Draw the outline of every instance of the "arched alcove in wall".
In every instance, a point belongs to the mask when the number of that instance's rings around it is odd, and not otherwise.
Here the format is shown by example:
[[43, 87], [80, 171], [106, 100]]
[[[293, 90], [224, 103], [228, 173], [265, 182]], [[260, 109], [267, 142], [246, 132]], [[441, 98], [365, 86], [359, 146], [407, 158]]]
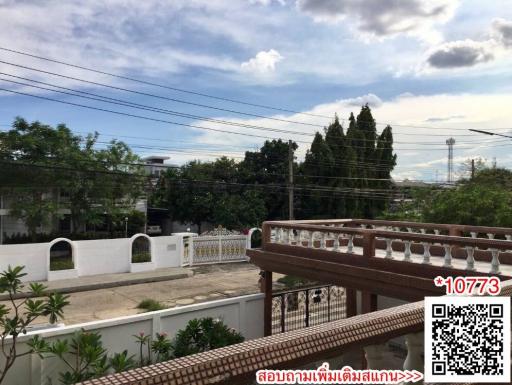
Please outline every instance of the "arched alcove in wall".
[[248, 236], [249, 240], [248, 244], [248, 248], [257, 248], [261, 247], [262, 239], [262, 230], [259, 228], [251, 228], [249, 231]]
[[137, 234], [132, 237], [131, 252], [131, 263], [138, 263], [151, 262], [153, 258], [152, 259], [151, 244], [151, 238], [144, 234]]
[[72, 243], [69, 239], [63, 238], [58, 238], [51, 242], [49, 246], [49, 271], [70, 270], [75, 268], [74, 248]]

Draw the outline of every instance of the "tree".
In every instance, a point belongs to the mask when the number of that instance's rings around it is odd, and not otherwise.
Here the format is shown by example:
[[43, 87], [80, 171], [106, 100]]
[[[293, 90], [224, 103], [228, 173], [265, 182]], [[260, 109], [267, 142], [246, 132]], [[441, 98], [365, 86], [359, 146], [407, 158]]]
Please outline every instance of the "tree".
[[10, 186], [10, 192], [19, 202], [14, 208], [13, 214], [26, 221], [30, 231], [34, 234], [35, 228], [55, 217], [56, 208], [62, 208], [63, 203], [57, 207], [56, 202], [58, 195], [66, 196], [66, 204], [70, 211], [73, 231], [78, 231], [88, 224], [100, 224], [105, 215], [114, 212], [121, 204], [128, 208], [141, 193], [145, 183], [142, 167], [137, 164], [138, 158], [125, 143], [113, 140], [103, 149], [95, 149], [98, 142], [98, 133], [92, 134], [83, 137], [74, 134], [62, 123], [55, 128], [36, 122], [29, 123], [21, 118], [16, 118], [10, 131], [0, 133], [0, 160], [6, 167], [5, 177], [0, 179], [3, 186]]
[[[0, 337], [4, 360], [3, 368], [0, 368], [0, 384], [4, 381], [9, 370], [17, 359], [23, 356], [30, 354], [36, 349], [41, 346], [42, 341], [36, 338], [32, 342], [30, 350], [23, 352], [18, 352], [17, 347], [18, 339], [20, 335], [26, 333], [28, 327], [37, 319], [43, 316], [48, 316], [50, 323], [55, 324], [63, 315], [63, 308], [69, 304], [68, 297], [58, 293], [53, 293], [45, 297], [45, 299], [35, 299], [27, 298], [22, 301], [17, 303], [14, 298], [23, 290], [24, 286], [21, 282], [21, 278], [27, 275], [23, 272], [24, 266], [17, 266], [13, 268], [9, 266], [7, 270], [3, 271], [0, 275], [0, 293], [6, 293], [9, 295], [10, 309], [4, 304], [0, 304], [0, 325], [2, 329], [2, 333]], [[46, 287], [39, 283], [30, 283], [30, 294], [34, 297], [43, 297], [45, 294]]]

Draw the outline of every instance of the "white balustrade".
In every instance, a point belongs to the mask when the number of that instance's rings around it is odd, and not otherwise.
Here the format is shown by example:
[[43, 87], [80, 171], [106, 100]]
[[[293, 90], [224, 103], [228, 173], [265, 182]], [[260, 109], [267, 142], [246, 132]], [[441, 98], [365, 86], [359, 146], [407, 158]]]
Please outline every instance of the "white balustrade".
[[316, 232], [312, 231], [310, 233], [310, 238], [309, 247], [311, 248], [315, 248], [314, 243], [315, 237], [315, 233]]
[[411, 244], [412, 242], [408, 240], [407, 240], [403, 242], [405, 247], [404, 252], [404, 261], [409, 262], [411, 262]]
[[499, 255], [500, 251], [497, 249], [490, 249], [492, 256], [491, 265], [491, 269], [490, 273], [493, 274], [500, 274], [500, 268]]
[[507, 234], [505, 235], [506, 239], [506, 240], [511, 241], [512, 239], [512, 235], [511, 234]]
[[392, 252], [393, 254], [392, 245], [393, 239], [387, 238], [386, 240], [385, 238], [386, 244], [386, 253], [385, 258], [389, 259], [393, 259], [393, 257]]
[[420, 230], [421, 234], [426, 234], [426, 229], [422, 228]]
[[436, 235], [440, 235], [440, 230], [438, 229], [434, 229], [434, 234]]
[[467, 246], [466, 249], [467, 254], [466, 263], [466, 270], [474, 271], [475, 269], [474, 265], [475, 263], [474, 254], [475, 248], [471, 246]]
[[407, 231], [411, 233], [413, 232], [413, 229], [411, 227], [407, 227]]
[[294, 231], [293, 229], [289, 229], [288, 232], [288, 243], [289, 245], [293, 245], [293, 244], [295, 240], [295, 236]]
[[427, 242], [422, 242], [423, 247], [424, 251], [423, 255], [423, 259], [422, 263], [425, 264], [431, 264], [430, 259], [431, 256], [430, 251], [431, 244]]
[[444, 246], [445, 252], [443, 267], [446, 267], [451, 268], [452, 266], [452, 256], [451, 252], [452, 248], [452, 245], [445, 244]]
[[487, 233], [488, 240], [489, 239], [494, 239], [495, 235], [496, 234], [491, 233]]
[[477, 238], [478, 233], [473, 231], [474, 232], [470, 232], [471, 238]]
[[365, 355], [368, 369], [372, 369], [377, 370], [385, 369], [386, 364], [384, 359], [385, 355], [387, 348], [387, 346], [383, 344], [377, 345], [371, 345], [364, 347]]

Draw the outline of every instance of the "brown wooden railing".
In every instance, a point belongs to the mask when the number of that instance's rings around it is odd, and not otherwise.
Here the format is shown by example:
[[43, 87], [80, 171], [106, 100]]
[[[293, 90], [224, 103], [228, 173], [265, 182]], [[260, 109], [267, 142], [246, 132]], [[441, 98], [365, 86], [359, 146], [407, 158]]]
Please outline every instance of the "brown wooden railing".
[[[453, 258], [464, 259], [466, 263], [463, 267], [458, 263], [456, 268], [472, 271], [475, 270], [475, 261], [489, 262], [488, 273], [499, 274], [501, 263], [512, 264], [512, 229], [473, 226], [429, 224], [409, 222], [362, 220], [331, 220], [329, 221], [281, 221], [265, 222], [263, 226], [263, 239], [262, 250], [268, 250], [270, 245], [285, 245], [300, 248], [319, 249], [371, 258], [376, 256], [376, 250], [385, 250], [384, 258], [399, 260], [406, 262], [419, 262], [431, 265], [431, 256], [443, 256], [443, 267], [454, 268]], [[488, 234], [486, 239], [477, 236], [483, 233]], [[506, 239], [495, 239], [496, 235]], [[421, 261], [418, 261], [418, 254], [421, 254]], [[471, 234], [471, 236], [461, 236], [464, 234]], [[451, 235], [443, 235], [443, 231]]]
[[[403, 365], [403, 369], [423, 371], [423, 352], [424, 302], [420, 301], [311, 327], [252, 340], [242, 343], [117, 374], [113, 374], [99, 379], [83, 382], [82, 385], [160, 385], [181, 384], [185, 385], [200, 384], [244, 384], [253, 383], [256, 371], [260, 369], [286, 369], [302, 367], [306, 365], [313, 367], [318, 366], [324, 361], [331, 361], [331, 368], [336, 369], [340, 362], [338, 358], [348, 351], [358, 348], [364, 348], [369, 369], [382, 369], [382, 356], [386, 351], [388, 341], [398, 337], [406, 337], [407, 355]], [[502, 282], [502, 296], [512, 296], [512, 281]]]

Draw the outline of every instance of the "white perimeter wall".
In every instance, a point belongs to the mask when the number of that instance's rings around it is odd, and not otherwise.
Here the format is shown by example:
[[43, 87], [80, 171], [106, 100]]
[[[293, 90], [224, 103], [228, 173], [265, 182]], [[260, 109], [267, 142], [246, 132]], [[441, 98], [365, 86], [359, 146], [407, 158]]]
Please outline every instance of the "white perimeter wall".
[[[75, 269], [78, 276], [130, 272], [132, 242], [139, 234], [131, 238], [105, 239], [100, 240], [70, 241], [74, 255]], [[24, 281], [42, 281], [47, 280], [49, 267], [49, 250], [52, 243], [34, 243], [32, 244], [0, 245], [0, 271], [5, 270], [9, 265], [14, 266], [21, 265], [25, 266], [25, 272], [29, 274], [24, 277]], [[153, 268], [174, 267], [180, 266], [183, 252], [183, 236], [160, 236], [150, 238]]]
[[[20, 337], [18, 352], [23, 352], [28, 350], [26, 342], [32, 335], [37, 334], [50, 342], [59, 339], [70, 338], [76, 330], [82, 329], [100, 332], [104, 346], [110, 354], [126, 350], [138, 358], [138, 345], [132, 336], [141, 332], [153, 336], [157, 333], [164, 332], [168, 333], [170, 338], [174, 337], [177, 330], [184, 328], [189, 320], [196, 318], [209, 317], [222, 319], [228, 326], [236, 329], [248, 340], [263, 336], [263, 294], [250, 295], [185, 306], [172, 309], [101, 321], [87, 323], [35, 333]], [[17, 360], [7, 376], [4, 383], [10, 385], [47, 385], [49, 377], [53, 384], [59, 384], [58, 377], [59, 372], [66, 370], [59, 360], [53, 359], [42, 360], [35, 354], [30, 354]], [[2, 357], [0, 357], [0, 363], [3, 367]]]

